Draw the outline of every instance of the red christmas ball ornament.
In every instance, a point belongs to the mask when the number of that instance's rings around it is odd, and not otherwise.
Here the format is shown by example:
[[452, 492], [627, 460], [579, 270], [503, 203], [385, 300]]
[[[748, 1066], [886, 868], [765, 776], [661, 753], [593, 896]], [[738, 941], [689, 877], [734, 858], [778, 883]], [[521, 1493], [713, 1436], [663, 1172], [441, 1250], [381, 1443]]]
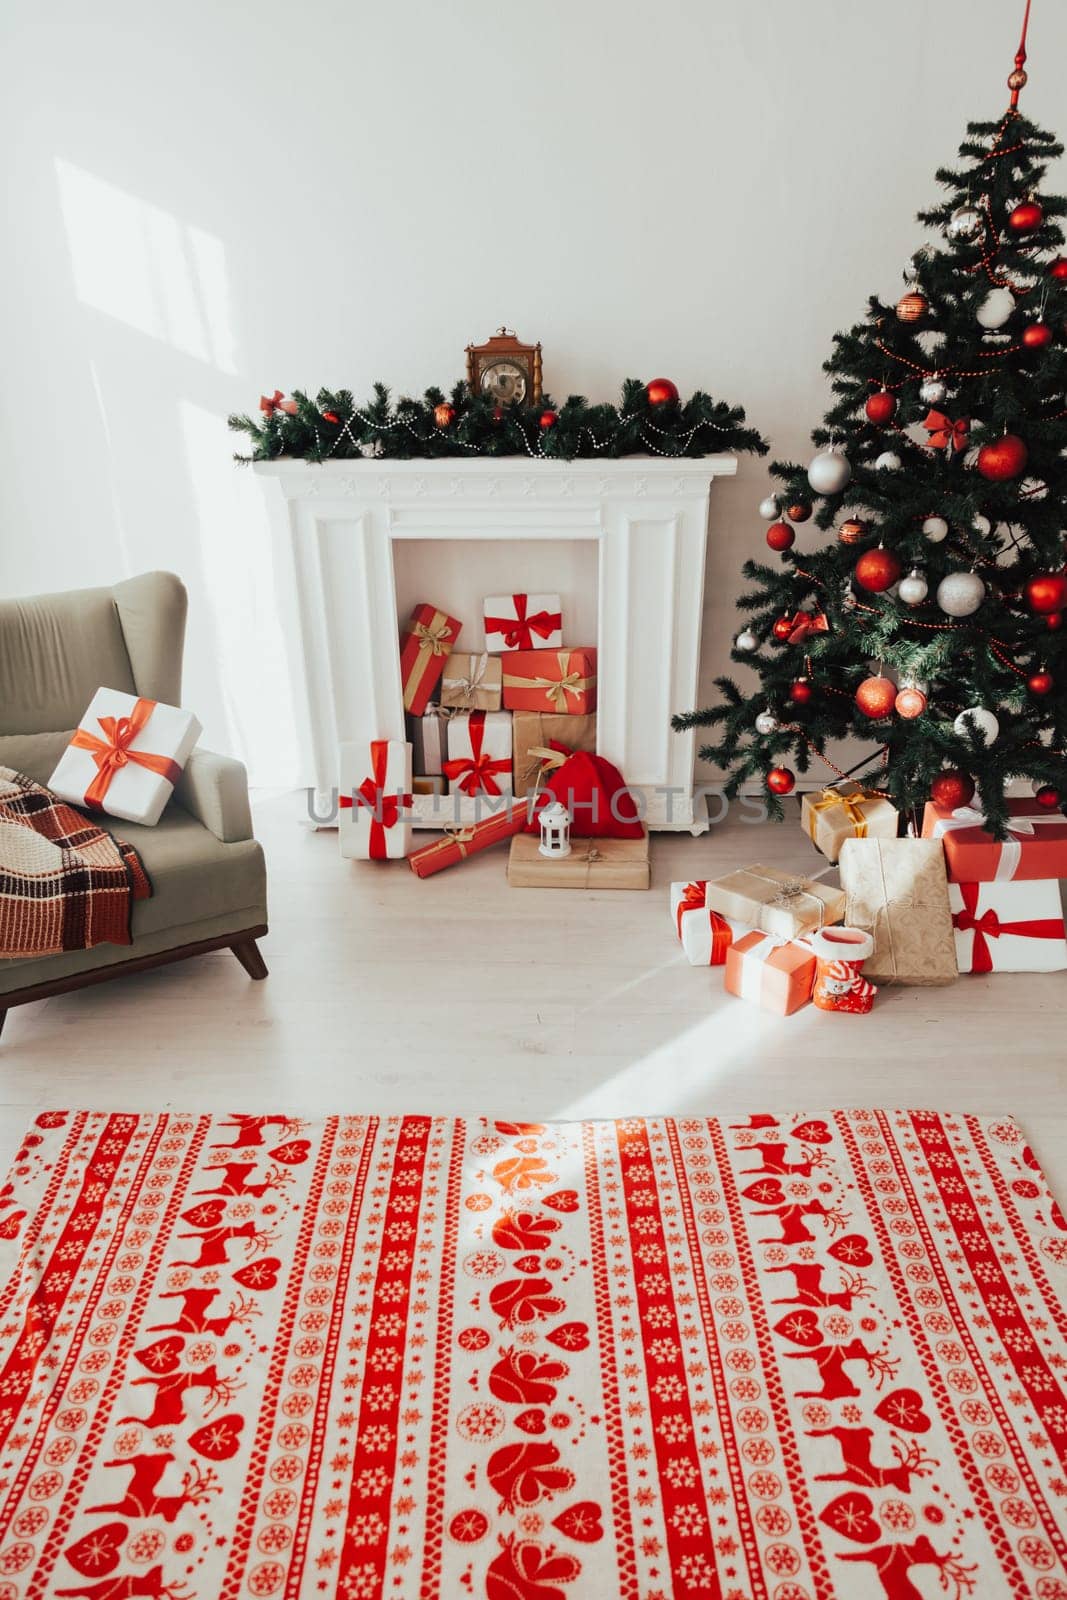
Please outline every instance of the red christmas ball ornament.
[[1032, 232], [1039, 228], [1044, 218], [1044, 212], [1039, 203], [1032, 199], [1020, 203], [1009, 213], [1008, 226], [1014, 233], [1022, 235]]
[[778, 795], [785, 795], [791, 792], [795, 785], [795, 775], [791, 770], [783, 767], [772, 768], [768, 773], [766, 780], [767, 788], [772, 792]]
[[873, 423], [881, 425], [889, 422], [893, 417], [897, 408], [897, 398], [886, 390], [882, 389], [871, 394], [868, 398], [865, 405], [865, 412], [868, 419]]
[[952, 809], [969, 804], [975, 793], [975, 784], [972, 778], [967, 774], [955, 769], [945, 769], [931, 783], [931, 798], [936, 805], [945, 809]]
[[1031, 674], [1027, 681], [1027, 687], [1030, 693], [1039, 696], [1044, 696], [1050, 693], [1055, 686], [1052, 674], [1045, 670], [1040, 670]]
[[1047, 614], [1045, 618], [1046, 627], [1051, 631], [1057, 631], [1062, 627], [1063, 619], [1063, 613], [1058, 611]]
[[679, 396], [678, 388], [671, 380], [664, 378], [657, 378], [650, 381], [646, 387], [646, 398], [649, 404], [656, 407], [660, 407], [678, 400]]
[[795, 542], [795, 530], [786, 522], [775, 522], [766, 530], [766, 541], [769, 547], [773, 550], [781, 552], [789, 549]]
[[1040, 350], [1046, 348], [1052, 341], [1054, 336], [1052, 327], [1046, 322], [1038, 320], [1027, 325], [1022, 332], [1021, 339], [1024, 347], [1033, 350]]
[[792, 523], [805, 523], [812, 515], [812, 509], [810, 505], [802, 502], [796, 502], [789, 505], [786, 510], [786, 515]]
[[982, 446], [978, 453], [976, 465], [979, 473], [991, 481], [1007, 481], [1018, 476], [1025, 468], [1028, 458], [1028, 447], [1018, 435], [1007, 433], [993, 443]]
[[855, 517], [851, 517], [841, 525], [838, 536], [840, 542], [847, 545], [859, 542], [870, 530], [870, 524], [862, 519]]
[[909, 720], [919, 717], [924, 713], [927, 707], [927, 696], [916, 687], [910, 686], [900, 690], [895, 697], [894, 708], [897, 714], [904, 719]]
[[338, 426], [340, 422], [340, 417], [332, 411], [327, 410], [322, 412], [322, 416], [325, 421]]
[[897, 689], [890, 679], [880, 676], [874, 676], [868, 678], [861, 683], [855, 693], [855, 702], [858, 708], [864, 715], [873, 720], [880, 720], [891, 715], [897, 696]]
[[1051, 277], [1056, 281], [1067, 281], [1067, 257], [1060, 256], [1054, 259], [1050, 264], [1048, 270]]
[[784, 616], [775, 621], [772, 627], [773, 638], [781, 642], [785, 642], [793, 631], [794, 623], [792, 617]]
[[1058, 790], [1053, 785], [1044, 785], [1039, 787], [1034, 796], [1035, 801], [1042, 809], [1051, 810], [1058, 809], [1061, 803], [1061, 797]]
[[554, 426], [558, 419], [558, 413], [552, 409], [547, 409], [541, 413], [539, 420], [539, 427], [543, 430], [547, 430]]
[[902, 322], [911, 323], [920, 320], [928, 310], [928, 302], [924, 296], [916, 291], [911, 291], [903, 296], [897, 304], [896, 309], [897, 318]]
[[456, 414], [455, 407], [446, 401], [436, 405], [434, 409], [434, 420], [437, 427], [443, 429], [448, 428], [454, 422]]
[[1040, 615], [1047, 615], [1061, 611], [1067, 603], [1067, 577], [1062, 572], [1037, 574], [1024, 585], [1023, 596], [1028, 609], [1033, 613]]
[[810, 704], [814, 694], [814, 689], [809, 679], [801, 678], [792, 683], [788, 692], [789, 699], [794, 703], [800, 705]]
[[860, 555], [855, 568], [855, 577], [860, 586], [869, 592], [877, 593], [886, 591], [900, 579], [902, 571], [902, 564], [894, 552], [881, 545]]

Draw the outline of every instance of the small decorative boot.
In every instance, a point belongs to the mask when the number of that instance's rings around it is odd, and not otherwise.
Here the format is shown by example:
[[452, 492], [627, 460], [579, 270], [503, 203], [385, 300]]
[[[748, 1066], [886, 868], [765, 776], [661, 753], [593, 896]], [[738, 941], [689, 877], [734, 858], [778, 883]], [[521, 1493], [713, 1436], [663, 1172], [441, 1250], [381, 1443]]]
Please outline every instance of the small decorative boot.
[[873, 953], [874, 941], [870, 933], [857, 928], [829, 927], [811, 933], [806, 939], [817, 956], [817, 967], [813, 998], [814, 1005], [822, 1010], [860, 1014], [869, 1014], [878, 989], [862, 977], [861, 970], [864, 961]]

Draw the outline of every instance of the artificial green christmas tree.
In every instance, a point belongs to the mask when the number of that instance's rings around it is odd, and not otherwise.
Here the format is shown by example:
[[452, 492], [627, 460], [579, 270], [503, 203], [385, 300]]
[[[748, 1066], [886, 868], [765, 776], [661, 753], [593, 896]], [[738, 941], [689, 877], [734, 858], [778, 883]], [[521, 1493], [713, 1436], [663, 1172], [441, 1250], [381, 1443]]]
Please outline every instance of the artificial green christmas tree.
[[[730, 677], [719, 678], [720, 704], [675, 719], [675, 727], [712, 726], [718, 737], [700, 754], [727, 771], [729, 796], [756, 777], [766, 785], [775, 817], [799, 772], [844, 776], [825, 754], [831, 741], [858, 736], [873, 747], [853, 773], [911, 814], [933, 793], [946, 804], [961, 805], [975, 791], [997, 837], [1006, 823], [1005, 786], [1012, 777], [1029, 778], [1050, 810], [1067, 799], [1067, 636], [1061, 626], [1067, 603], [1067, 258], [1060, 254], [1067, 203], [1040, 190], [1048, 165], [1063, 146], [1018, 111], [1025, 56], [1025, 27], [1006, 114], [1000, 121], [970, 123], [957, 168], [936, 173], [945, 198], [918, 217], [934, 234], [906, 265], [902, 297], [894, 305], [872, 296], [866, 320], [836, 338], [827, 364], [834, 397], [809, 466], [777, 462], [770, 470], [782, 487], [760, 506], [778, 565], [748, 560], [742, 570], [753, 586], [737, 603], [749, 620], [735, 641], [733, 660], [756, 667], [761, 687], [747, 694]], [[810, 518], [831, 537], [820, 548], [796, 553], [794, 525]]]

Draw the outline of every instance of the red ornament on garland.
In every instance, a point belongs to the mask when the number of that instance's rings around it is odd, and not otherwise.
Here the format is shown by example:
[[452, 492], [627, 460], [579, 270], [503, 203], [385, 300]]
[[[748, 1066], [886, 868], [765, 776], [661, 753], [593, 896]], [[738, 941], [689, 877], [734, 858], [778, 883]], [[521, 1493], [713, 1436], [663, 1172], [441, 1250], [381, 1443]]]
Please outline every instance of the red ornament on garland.
[[340, 418], [336, 413], [327, 410], [321, 413], [324, 421], [336, 425], [340, 424]]
[[857, 707], [864, 715], [873, 720], [880, 720], [889, 716], [893, 711], [897, 695], [897, 688], [890, 680], [882, 676], [872, 676], [862, 682], [857, 689], [854, 697]]
[[1044, 321], [1038, 320], [1027, 325], [1022, 332], [1021, 339], [1024, 346], [1032, 350], [1040, 350], [1046, 348], [1052, 341], [1054, 336], [1052, 327]]
[[888, 423], [893, 417], [897, 408], [897, 398], [886, 390], [882, 389], [871, 394], [868, 398], [865, 405], [865, 412], [868, 419], [873, 423], [880, 425]]
[[1051, 810], [1058, 809], [1061, 803], [1061, 797], [1058, 790], [1053, 785], [1042, 785], [1036, 792], [1034, 798], [1036, 802], [1042, 809]]
[[900, 579], [902, 571], [902, 564], [896, 554], [881, 545], [860, 555], [855, 568], [855, 578], [862, 588], [870, 592], [878, 593], [886, 591]]
[[445, 401], [436, 405], [434, 409], [434, 420], [437, 427], [443, 429], [449, 427], [455, 419], [456, 414], [455, 407]]
[[1062, 572], [1037, 574], [1024, 585], [1023, 596], [1028, 609], [1033, 613], [1040, 615], [1047, 615], [1061, 611], [1067, 603], [1067, 577]]
[[1063, 617], [1062, 612], [1057, 611], [1046, 615], [1045, 619], [1046, 627], [1051, 631], [1057, 631], [1062, 627]]
[[671, 380], [664, 378], [657, 378], [650, 381], [646, 387], [646, 398], [649, 404], [655, 407], [660, 407], [669, 403], [677, 402], [679, 398], [679, 392], [677, 387]]
[[794, 625], [793, 618], [785, 616], [776, 620], [772, 628], [772, 633], [775, 639], [781, 642], [785, 642], [793, 631]]
[[987, 479], [994, 481], [1008, 481], [1018, 476], [1025, 468], [1028, 458], [1028, 447], [1018, 435], [1006, 433], [994, 443], [982, 446], [978, 453], [976, 464], [978, 472]]
[[543, 430], [547, 430], [554, 426], [558, 419], [558, 414], [555, 410], [547, 409], [541, 413], [539, 420], [539, 427]]
[[795, 776], [790, 769], [781, 767], [771, 769], [767, 775], [766, 782], [767, 788], [777, 795], [785, 795], [791, 792], [795, 785]]
[[783, 552], [788, 549], [794, 544], [796, 535], [794, 529], [786, 522], [775, 522], [766, 530], [766, 542], [772, 550]]
[[1039, 203], [1032, 199], [1019, 203], [1008, 216], [1008, 226], [1015, 234], [1024, 234], [1032, 232], [1039, 228], [1044, 218], [1044, 212]]
[[802, 678], [793, 682], [789, 688], [788, 696], [791, 702], [800, 705], [805, 705], [811, 702], [815, 691], [809, 679]]
[[969, 804], [975, 793], [975, 784], [972, 778], [967, 774], [955, 769], [945, 769], [931, 783], [931, 799], [939, 807], [952, 810]]
[[1054, 259], [1049, 265], [1049, 275], [1056, 281], [1067, 281], [1067, 257], [1060, 256]]
[[927, 707], [927, 697], [924, 692], [913, 686], [908, 686], [900, 690], [895, 697], [894, 708], [898, 715], [906, 720], [915, 719], [924, 713]]
[[1039, 696], [1044, 696], [1050, 693], [1054, 687], [1054, 679], [1051, 673], [1045, 670], [1039, 670], [1030, 675], [1027, 681], [1027, 687], [1030, 693]]

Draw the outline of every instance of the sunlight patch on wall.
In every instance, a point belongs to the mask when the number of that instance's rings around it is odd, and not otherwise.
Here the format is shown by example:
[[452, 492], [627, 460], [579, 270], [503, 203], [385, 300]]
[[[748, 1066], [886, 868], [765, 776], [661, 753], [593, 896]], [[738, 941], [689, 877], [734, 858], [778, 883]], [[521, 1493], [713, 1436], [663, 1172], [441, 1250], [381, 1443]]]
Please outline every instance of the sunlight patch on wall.
[[223, 247], [218, 237], [179, 220], [171, 213], [57, 157], [56, 168], [61, 208], [70, 249], [76, 294], [79, 301], [198, 360], [211, 363], [224, 373], [236, 373], [230, 302]]

